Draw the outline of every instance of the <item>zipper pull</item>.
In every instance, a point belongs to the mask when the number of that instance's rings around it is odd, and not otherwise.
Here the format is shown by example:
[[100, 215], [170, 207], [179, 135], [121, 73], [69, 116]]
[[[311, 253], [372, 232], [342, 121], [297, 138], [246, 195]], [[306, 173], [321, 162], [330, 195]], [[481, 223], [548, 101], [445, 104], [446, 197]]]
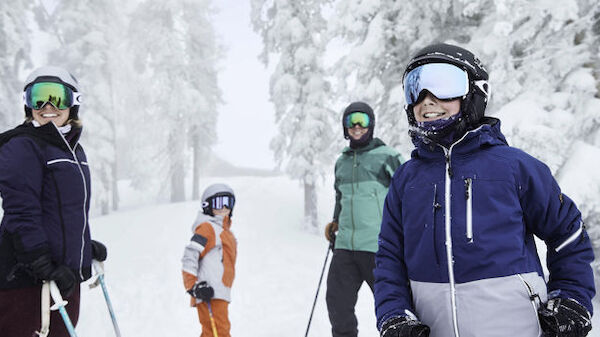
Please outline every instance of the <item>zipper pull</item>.
[[446, 162], [448, 170], [448, 174], [451, 179], [453, 177], [453, 173], [450, 160], [449, 154], [446, 154], [445, 159], [446, 157]]
[[468, 178], [464, 180], [465, 182], [465, 199], [468, 200], [469, 198], [469, 190], [471, 183], [471, 178]]

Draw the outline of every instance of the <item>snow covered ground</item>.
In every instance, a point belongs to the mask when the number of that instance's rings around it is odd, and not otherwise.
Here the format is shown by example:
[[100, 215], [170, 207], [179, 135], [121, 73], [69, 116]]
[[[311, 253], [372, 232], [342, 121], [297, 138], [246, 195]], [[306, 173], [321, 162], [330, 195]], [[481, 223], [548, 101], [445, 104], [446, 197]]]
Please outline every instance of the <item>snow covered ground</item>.
[[[235, 189], [238, 202], [235, 209], [232, 228], [238, 240], [237, 273], [233, 288], [233, 301], [230, 306], [230, 319], [232, 323], [232, 335], [238, 337], [303, 336], [327, 250], [327, 244], [321, 234], [312, 234], [303, 229], [302, 216], [302, 190], [298, 183], [285, 177], [238, 177], [225, 180], [207, 178], [202, 186], [215, 182], [225, 181]], [[123, 210], [107, 216], [95, 217], [91, 220], [92, 236], [108, 245], [108, 259], [105, 264], [106, 280], [123, 336], [168, 337], [197, 337], [201, 333], [195, 310], [189, 307], [189, 299], [182, 286], [180, 259], [185, 245], [191, 235], [191, 226], [199, 207], [198, 201], [172, 204], [154, 205], [147, 204], [144, 197], [128, 191], [123, 192]], [[82, 300], [80, 320], [76, 330], [81, 337], [115, 336], [100, 288], [88, 290], [85, 283], [82, 288]], [[359, 337], [377, 337], [372, 295], [365, 283], [361, 290], [356, 308], [359, 324]], [[326, 286], [324, 278], [312, 323], [309, 336], [318, 337], [330, 336], [330, 329], [324, 297]], [[319, 188], [319, 219], [323, 224], [330, 219], [334, 198], [331, 178]], [[600, 326], [600, 319], [594, 319], [595, 326]], [[599, 329], [589, 336], [600, 336]]]
[[[233, 301], [230, 306], [230, 317], [233, 336], [304, 336], [319, 277], [327, 250], [327, 244], [322, 235], [310, 234], [302, 228], [302, 190], [298, 183], [283, 177], [241, 177], [226, 179], [236, 192], [238, 203], [235, 209], [232, 228], [238, 240], [237, 273], [233, 288]], [[191, 236], [191, 226], [199, 207], [199, 202], [188, 202], [173, 204], [135, 206], [136, 194], [124, 196], [124, 210], [107, 216], [96, 217], [91, 220], [92, 236], [108, 245], [109, 257], [105, 264], [106, 280], [123, 336], [199, 336], [200, 329], [195, 310], [189, 307], [189, 298], [183, 289], [180, 259], [185, 245]], [[80, 321], [77, 328], [78, 336], [114, 336], [101, 289], [87, 290], [85, 283], [82, 289], [82, 305]], [[372, 296], [366, 284], [361, 290], [357, 310], [361, 337], [377, 336]], [[312, 323], [309, 336], [328, 336], [330, 329], [324, 297], [326, 286], [324, 279]], [[324, 223], [330, 219], [333, 203], [333, 183], [326, 181], [320, 191], [320, 218]], [[220, 179], [205, 180], [205, 186]]]

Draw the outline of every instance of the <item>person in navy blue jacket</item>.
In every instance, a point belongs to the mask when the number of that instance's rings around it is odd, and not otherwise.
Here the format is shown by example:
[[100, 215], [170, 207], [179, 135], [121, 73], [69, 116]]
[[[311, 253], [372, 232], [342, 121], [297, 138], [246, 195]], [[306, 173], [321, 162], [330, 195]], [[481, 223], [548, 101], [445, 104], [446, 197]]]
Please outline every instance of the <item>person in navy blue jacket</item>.
[[[427, 336], [444, 337], [569, 336], [586, 336], [591, 329], [592, 299], [595, 293], [593, 274], [590, 264], [595, 257], [579, 211], [573, 201], [563, 194], [547, 166], [521, 150], [509, 146], [501, 132], [499, 119], [484, 116], [489, 93], [487, 72], [479, 59], [466, 49], [446, 44], [433, 44], [419, 51], [407, 66], [403, 79], [410, 133], [416, 147], [409, 160], [395, 172], [385, 203], [375, 267], [375, 301], [378, 328], [382, 337], [408, 337]], [[534, 235], [543, 240], [547, 246], [547, 265], [550, 275], [546, 280], [537, 252]]]
[[[90, 175], [85, 153], [79, 141], [82, 129], [78, 114], [80, 99], [80, 88], [75, 78], [66, 70], [56, 67], [37, 68], [27, 79], [24, 87], [25, 123], [0, 135], [0, 191], [4, 213], [0, 227], [0, 331], [7, 336], [33, 336], [41, 327], [41, 290], [43, 281], [55, 281], [62, 295], [68, 302], [66, 308], [75, 326], [79, 313], [79, 283], [91, 277], [91, 259], [102, 261], [106, 258], [106, 247], [99, 242], [91, 240], [88, 219], [90, 200]], [[50, 336], [69, 336], [64, 323], [57, 311], [52, 311], [50, 318]]]

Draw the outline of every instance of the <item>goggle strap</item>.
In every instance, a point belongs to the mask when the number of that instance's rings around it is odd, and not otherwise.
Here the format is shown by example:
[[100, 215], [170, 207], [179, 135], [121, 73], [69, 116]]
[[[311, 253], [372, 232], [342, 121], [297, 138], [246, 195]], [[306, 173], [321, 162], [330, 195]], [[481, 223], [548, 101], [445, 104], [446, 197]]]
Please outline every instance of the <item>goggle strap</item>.
[[490, 94], [489, 85], [487, 81], [485, 80], [478, 80], [473, 82], [475, 86], [479, 88], [488, 98], [489, 99]]
[[80, 105], [82, 97], [81, 93], [73, 91], [72, 92], [73, 99], [72, 102], [72, 106], [79, 105]]

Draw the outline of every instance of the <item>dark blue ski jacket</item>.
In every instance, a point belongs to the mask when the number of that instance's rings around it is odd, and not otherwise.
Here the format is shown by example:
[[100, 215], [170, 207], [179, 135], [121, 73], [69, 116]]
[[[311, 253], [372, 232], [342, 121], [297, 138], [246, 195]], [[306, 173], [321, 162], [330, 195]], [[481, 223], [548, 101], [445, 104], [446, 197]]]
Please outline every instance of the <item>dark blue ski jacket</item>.
[[0, 227], [0, 289], [19, 288], [37, 284], [28, 271], [27, 264], [42, 254], [50, 253], [54, 262], [68, 266], [82, 281], [91, 277], [91, 249], [88, 217], [90, 194], [90, 174], [84, 150], [78, 142], [82, 128], [72, 128], [66, 139], [54, 124], [50, 122], [43, 126], [35, 127], [30, 123], [25, 123], [0, 135], [0, 191], [4, 213]]
[[[456, 326], [464, 331], [477, 331], [466, 325], [493, 323], [495, 318], [484, 316], [488, 309], [497, 318], [513, 309], [516, 302], [522, 301], [523, 308], [536, 325], [537, 319], [535, 306], [546, 297], [542, 267], [537, 253], [534, 234], [547, 244], [547, 266], [550, 273], [546, 291], [576, 300], [592, 312], [591, 300], [595, 293], [593, 274], [590, 264], [594, 257], [590, 241], [576, 205], [560, 189], [547, 166], [521, 150], [509, 146], [501, 132], [499, 120], [489, 118], [482, 126], [469, 132], [449, 148], [418, 143], [410, 159], [396, 171], [385, 201], [375, 269], [375, 296], [377, 320], [379, 327], [387, 318], [412, 312], [427, 323], [441, 328], [431, 336], [446, 335]], [[540, 280], [542, 286], [535, 289], [536, 278]], [[442, 327], [449, 329], [441, 332]]]

